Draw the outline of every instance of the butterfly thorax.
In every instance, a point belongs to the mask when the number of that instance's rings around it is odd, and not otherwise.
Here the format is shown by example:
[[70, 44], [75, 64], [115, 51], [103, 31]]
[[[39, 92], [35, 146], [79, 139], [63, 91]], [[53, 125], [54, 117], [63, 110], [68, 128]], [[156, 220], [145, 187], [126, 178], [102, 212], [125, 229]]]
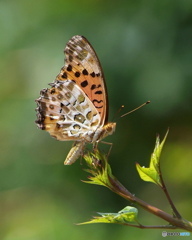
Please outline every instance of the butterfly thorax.
[[76, 141], [73, 146], [68, 155], [64, 163], [66, 165], [70, 165], [75, 162], [78, 157], [83, 154], [83, 150], [86, 143], [93, 143], [93, 144], [97, 143], [101, 140], [107, 136], [112, 134], [115, 130], [116, 127], [116, 123], [111, 122], [104, 125], [104, 126], [97, 129], [96, 131], [92, 132], [91, 131], [87, 132], [87, 134], [86, 138], [85, 138], [80, 141]]
[[115, 130], [116, 126], [116, 123], [112, 122], [110, 122], [108, 123], [102, 127], [98, 128], [94, 133], [92, 137], [91, 143], [93, 143], [101, 141], [101, 140], [109, 135], [112, 135]]

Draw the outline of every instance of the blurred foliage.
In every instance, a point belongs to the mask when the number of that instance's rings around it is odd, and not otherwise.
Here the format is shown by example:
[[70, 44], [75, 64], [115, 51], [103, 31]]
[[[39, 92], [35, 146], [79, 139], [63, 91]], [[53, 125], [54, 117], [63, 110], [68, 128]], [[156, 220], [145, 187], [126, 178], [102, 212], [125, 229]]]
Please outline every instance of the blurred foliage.
[[[145, 231], [118, 226], [95, 225], [91, 226], [77, 226], [73, 224], [90, 218], [96, 211], [105, 212], [113, 212], [124, 207], [127, 203], [101, 187], [92, 186], [79, 182], [86, 177], [79, 162], [71, 166], [63, 166], [63, 162], [72, 143], [60, 142], [53, 139], [45, 132], [38, 130], [35, 124], [35, 100], [39, 95], [40, 90], [47, 87], [55, 78], [63, 64], [63, 49], [68, 40], [75, 34], [84, 35], [93, 45], [102, 63], [107, 83], [110, 105], [110, 118], [111, 120], [121, 105], [125, 104], [125, 112], [130, 110], [146, 101], [151, 99], [151, 104], [140, 110], [122, 119], [116, 117], [117, 125], [116, 133], [106, 140], [114, 143], [110, 158], [113, 173], [134, 193], [145, 200], [166, 210], [168, 205], [164, 198], [152, 185], [141, 182], [136, 173], [135, 162], [146, 165], [152, 151], [156, 133], [164, 134], [169, 126], [170, 132], [162, 156], [162, 170], [169, 189], [177, 207], [183, 216], [190, 220], [191, 216], [190, 208], [192, 195], [191, 191], [192, 143], [192, 112], [191, 108], [192, 70], [191, 66], [192, 52], [192, 2], [188, 0], [136, 1], [130, 0], [124, 1], [78, 0], [43, 0], [39, 1], [11, 0], [4, 1], [0, 0], [0, 27], [1, 31], [0, 50], [0, 71], [1, 81], [0, 96], [1, 118], [0, 133], [1, 145], [0, 174], [0, 239], [7, 240], [55, 239], [59, 240], [68, 237], [72, 239], [86, 239], [88, 235], [92, 239], [105, 239], [110, 232], [111, 239], [126, 239], [130, 237], [146, 239], [153, 234], [153, 239], [161, 239], [161, 230]], [[155, 221], [153, 216], [142, 216], [142, 211], [140, 215], [143, 221], [151, 223]]]

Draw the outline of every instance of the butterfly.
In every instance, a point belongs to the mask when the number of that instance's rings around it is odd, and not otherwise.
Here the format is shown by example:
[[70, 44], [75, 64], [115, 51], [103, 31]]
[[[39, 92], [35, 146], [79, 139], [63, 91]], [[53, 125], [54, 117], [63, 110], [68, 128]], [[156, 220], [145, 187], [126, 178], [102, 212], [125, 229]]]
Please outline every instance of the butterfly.
[[60, 72], [57, 76], [54, 83], [48, 84], [52, 87], [41, 90], [39, 98], [35, 100], [37, 104], [37, 118], [36, 123], [39, 128], [50, 133], [51, 136], [61, 141], [75, 141], [72, 148], [68, 154], [64, 163], [66, 165], [70, 165], [76, 161], [79, 156], [83, 154], [83, 149], [87, 143], [92, 143], [95, 148], [97, 146], [98, 142], [115, 131], [116, 123], [112, 122], [108, 122], [108, 99], [106, 86], [102, 69], [98, 58], [93, 48], [86, 38], [75, 34], [68, 42], [64, 51], [66, 59], [64, 67], [61, 68]]

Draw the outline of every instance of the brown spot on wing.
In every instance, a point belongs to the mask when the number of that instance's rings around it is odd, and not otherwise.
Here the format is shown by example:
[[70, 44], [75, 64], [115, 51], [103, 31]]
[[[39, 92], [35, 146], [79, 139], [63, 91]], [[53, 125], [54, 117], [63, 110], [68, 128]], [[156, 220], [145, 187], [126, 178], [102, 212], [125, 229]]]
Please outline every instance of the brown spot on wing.
[[95, 73], [96, 72], [92, 72], [90, 75], [94, 78], [96, 76]]
[[87, 88], [88, 83], [87, 79], [86, 81], [85, 79], [82, 83], [81, 81], [81, 87], [85, 88], [86, 86]]
[[81, 75], [79, 71], [76, 71], [75, 73], [75, 77], [77, 77], [77, 78], [81, 76], [79, 75]]
[[72, 65], [69, 64], [67, 67], [67, 71], [70, 71], [68, 72], [72, 71]]
[[63, 74], [61, 76], [62, 78], [67, 79], [67, 72], [63, 72]]
[[88, 75], [88, 71], [85, 69], [84, 68], [82, 72], [83, 74], [84, 75]]
[[[75, 82], [85, 93], [93, 103], [96, 108], [100, 108], [101, 121], [100, 124], [102, 125], [108, 121], [108, 104], [107, 93], [103, 74], [101, 66], [98, 58], [93, 48], [86, 38], [79, 36], [74, 36], [68, 42], [64, 51], [66, 56], [66, 60], [65, 65], [61, 70], [60, 74], [56, 78], [56, 80], [63, 81], [67, 80], [71, 80]], [[93, 100], [98, 100], [96, 101]]]

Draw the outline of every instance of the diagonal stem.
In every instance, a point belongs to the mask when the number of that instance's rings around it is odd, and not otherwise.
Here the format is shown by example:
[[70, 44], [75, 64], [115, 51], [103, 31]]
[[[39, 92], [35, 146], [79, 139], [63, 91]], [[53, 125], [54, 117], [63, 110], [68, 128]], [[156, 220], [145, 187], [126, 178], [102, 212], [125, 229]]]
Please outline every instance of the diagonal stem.
[[160, 166], [159, 164], [159, 172], [160, 180], [162, 185], [161, 187], [165, 194], [172, 209], [175, 217], [179, 218], [177, 219], [182, 219], [181, 215], [180, 214], [176, 208], [170, 196], [166, 186], [164, 182]]
[[172, 225], [178, 228], [184, 229], [189, 231], [192, 232], [192, 222], [190, 222], [186, 220], [180, 218], [176, 218], [169, 214], [165, 212], [158, 208], [151, 205], [136, 197], [127, 190], [117, 179], [113, 178], [110, 177], [111, 186], [108, 186], [108, 188], [117, 194], [130, 201], [138, 205], [147, 211], [157, 216], [158, 217], [163, 219]]

